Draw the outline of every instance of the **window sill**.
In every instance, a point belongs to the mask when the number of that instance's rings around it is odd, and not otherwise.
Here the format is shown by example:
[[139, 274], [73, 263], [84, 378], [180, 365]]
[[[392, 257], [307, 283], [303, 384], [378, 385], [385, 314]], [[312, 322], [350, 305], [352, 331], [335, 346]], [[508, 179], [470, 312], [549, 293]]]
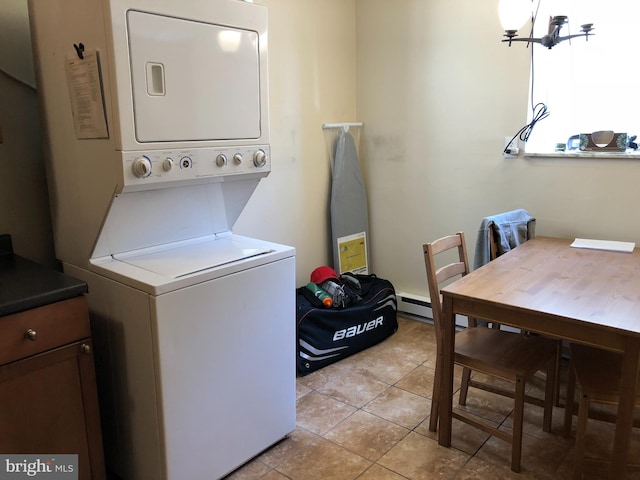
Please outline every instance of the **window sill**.
[[570, 158], [574, 159], [578, 158], [599, 159], [623, 159], [640, 160], [640, 151], [614, 152], [597, 152], [591, 151], [587, 152], [583, 151], [570, 151], [568, 152], [531, 153], [527, 152], [523, 153], [525, 158]]

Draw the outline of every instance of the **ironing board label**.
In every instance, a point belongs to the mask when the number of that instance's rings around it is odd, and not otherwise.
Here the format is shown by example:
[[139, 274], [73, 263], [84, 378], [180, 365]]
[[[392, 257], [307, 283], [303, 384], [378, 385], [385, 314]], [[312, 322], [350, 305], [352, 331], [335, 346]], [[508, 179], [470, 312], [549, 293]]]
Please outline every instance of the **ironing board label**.
[[337, 245], [337, 249], [339, 253], [339, 272], [352, 272], [358, 274], [368, 274], [367, 253], [367, 245], [366, 232], [359, 233], [342, 237], [336, 239]]

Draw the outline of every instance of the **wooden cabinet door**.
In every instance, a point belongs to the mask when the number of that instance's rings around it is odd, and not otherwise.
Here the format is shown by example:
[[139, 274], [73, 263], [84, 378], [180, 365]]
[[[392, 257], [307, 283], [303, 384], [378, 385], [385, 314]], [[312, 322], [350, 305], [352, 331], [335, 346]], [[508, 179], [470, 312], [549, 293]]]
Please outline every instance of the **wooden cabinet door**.
[[104, 464], [93, 358], [91, 341], [87, 339], [12, 363], [0, 367], [0, 452], [8, 454], [78, 454], [79, 480], [105, 479]]

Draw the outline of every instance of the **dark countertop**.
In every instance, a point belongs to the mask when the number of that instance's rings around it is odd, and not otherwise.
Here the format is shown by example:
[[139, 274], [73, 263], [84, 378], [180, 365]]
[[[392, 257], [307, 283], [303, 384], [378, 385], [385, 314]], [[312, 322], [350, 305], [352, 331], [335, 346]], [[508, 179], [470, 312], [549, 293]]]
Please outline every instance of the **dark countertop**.
[[0, 235], [0, 317], [82, 295], [88, 291], [88, 287], [86, 283], [52, 269], [43, 266], [14, 254], [10, 235]]

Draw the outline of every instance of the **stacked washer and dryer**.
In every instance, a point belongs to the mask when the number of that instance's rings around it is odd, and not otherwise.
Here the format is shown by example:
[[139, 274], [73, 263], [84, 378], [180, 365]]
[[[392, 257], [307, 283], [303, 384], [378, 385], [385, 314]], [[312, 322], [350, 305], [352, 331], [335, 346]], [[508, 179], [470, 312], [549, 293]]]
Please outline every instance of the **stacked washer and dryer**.
[[224, 476], [295, 429], [295, 250], [291, 247], [234, 234], [231, 229], [259, 183], [271, 170], [268, 115], [267, 64], [267, 15], [265, 7], [237, 0], [29, 0], [29, 11], [47, 151], [47, 168], [56, 252], [65, 272], [88, 283], [107, 467], [125, 480], [212, 479]]

